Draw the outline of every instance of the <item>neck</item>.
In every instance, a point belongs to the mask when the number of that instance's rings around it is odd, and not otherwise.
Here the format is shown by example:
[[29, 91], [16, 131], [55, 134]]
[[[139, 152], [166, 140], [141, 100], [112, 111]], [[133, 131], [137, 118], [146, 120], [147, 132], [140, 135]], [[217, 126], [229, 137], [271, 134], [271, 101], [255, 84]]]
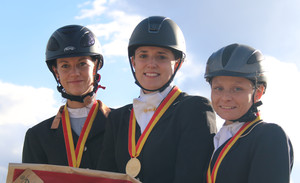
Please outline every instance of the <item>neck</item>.
[[224, 125], [228, 125], [233, 124], [233, 122], [228, 120], [226, 120], [224, 124]]
[[95, 101], [96, 100], [94, 96], [91, 98], [91, 102], [87, 103], [83, 103], [76, 101], [72, 101], [68, 99], [67, 102], [67, 106], [70, 108], [76, 109], [77, 108], [82, 108], [90, 104], [90, 103]]
[[159, 93], [165, 98], [172, 89], [174, 86], [170, 85], [167, 87], [162, 91], [156, 91], [152, 92], [143, 90], [140, 90], [144, 93], [142, 94], [152, 94]]

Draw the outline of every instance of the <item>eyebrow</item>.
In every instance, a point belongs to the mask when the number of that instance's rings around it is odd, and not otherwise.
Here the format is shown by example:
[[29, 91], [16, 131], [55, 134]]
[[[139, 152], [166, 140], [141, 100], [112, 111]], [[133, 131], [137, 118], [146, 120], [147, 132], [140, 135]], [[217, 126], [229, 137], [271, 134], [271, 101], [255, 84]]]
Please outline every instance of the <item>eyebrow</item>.
[[89, 59], [93, 60], [89, 57], [87, 56], [83, 56], [85, 57], [81, 57], [81, 58], [77, 60], [79, 61]]
[[149, 51], [144, 50], [140, 50], [136, 52], [137, 54], [140, 53], [147, 53]]
[[161, 52], [160, 51], [157, 53], [162, 54], [167, 54], [167, 52], [163, 52], [165, 51]]
[[68, 63], [68, 61], [64, 60], [60, 60], [58, 61], [57, 59], [57, 64], [62, 63]]

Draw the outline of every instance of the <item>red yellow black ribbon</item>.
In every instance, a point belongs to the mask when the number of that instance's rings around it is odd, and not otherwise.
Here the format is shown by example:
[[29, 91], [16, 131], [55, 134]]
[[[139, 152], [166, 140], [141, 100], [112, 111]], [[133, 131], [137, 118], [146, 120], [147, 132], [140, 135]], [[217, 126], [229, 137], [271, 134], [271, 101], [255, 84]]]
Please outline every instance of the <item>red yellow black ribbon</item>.
[[132, 108], [131, 112], [129, 124], [128, 143], [128, 149], [129, 153], [132, 158], [138, 157], [149, 135], [154, 127], [161, 117], [169, 107], [179, 95], [182, 91], [177, 87], [175, 86], [169, 93], [165, 99], [162, 102], [154, 113], [144, 131], [139, 138], [137, 145], [135, 140], [136, 126], [136, 119], [134, 114], [134, 110]]
[[69, 114], [67, 108], [67, 104], [66, 104], [62, 113], [62, 122], [64, 137], [67, 155], [69, 166], [78, 168], [80, 165], [86, 141], [90, 131], [93, 123], [98, 111], [99, 105], [99, 103], [95, 100], [91, 109], [88, 115], [81, 132], [76, 146], [76, 150], [75, 151], [71, 127], [70, 119]]
[[235, 143], [246, 130], [254, 124], [260, 121], [260, 116], [258, 115], [256, 119], [254, 121], [245, 123], [233, 137], [229, 140], [221, 151], [215, 163], [212, 172], [211, 169], [211, 159], [210, 161], [207, 173], [207, 182], [210, 183], [215, 183], [218, 170], [222, 161], [228, 152]]

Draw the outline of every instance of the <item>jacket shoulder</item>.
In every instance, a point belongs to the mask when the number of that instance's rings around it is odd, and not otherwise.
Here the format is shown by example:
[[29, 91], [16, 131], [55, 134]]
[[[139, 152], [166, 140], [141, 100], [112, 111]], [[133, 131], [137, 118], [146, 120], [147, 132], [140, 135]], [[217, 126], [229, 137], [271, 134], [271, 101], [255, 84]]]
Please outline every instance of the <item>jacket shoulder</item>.
[[257, 128], [257, 132], [261, 134], [262, 135], [266, 135], [270, 134], [275, 135], [275, 136], [280, 135], [280, 134], [285, 136], [286, 135], [282, 127], [277, 124], [273, 123], [262, 122]]
[[39, 123], [28, 129], [27, 133], [42, 133], [46, 130], [44, 129], [50, 129], [50, 128], [55, 117], [56, 116], [52, 116], [52, 117], [45, 120]]
[[179, 100], [181, 103], [186, 104], [200, 106], [205, 106], [210, 108], [211, 106], [211, 101], [206, 98], [202, 96], [193, 95], [189, 95], [189, 94], [183, 92], [180, 97]]
[[113, 109], [110, 113], [110, 114], [123, 113], [123, 112], [131, 110], [133, 105], [131, 104], [127, 104], [127, 105], [117, 108]]

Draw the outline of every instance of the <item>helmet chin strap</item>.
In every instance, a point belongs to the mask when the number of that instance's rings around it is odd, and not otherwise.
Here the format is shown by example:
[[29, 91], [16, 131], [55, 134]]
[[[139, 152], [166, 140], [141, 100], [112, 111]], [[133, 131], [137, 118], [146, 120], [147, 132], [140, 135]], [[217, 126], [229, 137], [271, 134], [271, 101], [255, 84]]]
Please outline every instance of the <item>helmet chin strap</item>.
[[161, 92], [165, 90], [170, 84], [173, 80], [182, 63], [183, 62], [183, 58], [180, 58], [180, 59], [179, 63], [171, 77], [168, 81], [167, 83], [166, 83], [161, 87], [157, 89], [155, 89], [153, 90], [144, 88], [138, 81], [135, 75], [135, 74], [131, 61], [130, 62], [131, 70], [135, 79], [135, 84], [136, 84], [143, 90], [151, 92], [155, 92], [157, 91]]
[[92, 97], [94, 94], [95, 93], [94, 90], [86, 94], [81, 96], [77, 96], [66, 93], [63, 87], [60, 85], [61, 86], [57, 86], [58, 91], [61, 93], [62, 97], [63, 97], [72, 101], [76, 101], [81, 103], [85, 103], [85, 100], [84, 99], [89, 96], [90, 97]]

